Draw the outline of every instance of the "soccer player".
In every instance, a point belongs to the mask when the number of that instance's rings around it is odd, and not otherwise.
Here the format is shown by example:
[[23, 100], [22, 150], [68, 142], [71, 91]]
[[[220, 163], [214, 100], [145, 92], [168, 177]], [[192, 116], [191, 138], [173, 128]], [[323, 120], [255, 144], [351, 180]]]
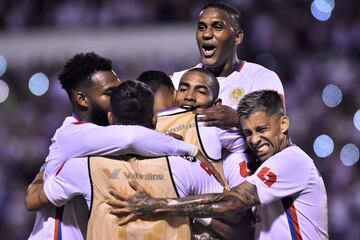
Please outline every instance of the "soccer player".
[[[138, 221], [123, 227], [116, 227], [117, 218], [108, 214], [106, 200], [111, 196], [106, 192], [110, 187], [122, 194], [128, 194], [133, 192], [127, 182], [134, 180], [141, 182], [155, 197], [184, 196], [209, 192], [222, 192], [223, 188], [212, 175], [211, 176], [200, 167], [200, 161], [190, 162], [178, 157], [164, 157], [156, 158], [136, 157], [127, 155], [114, 158], [99, 157], [77, 158], [68, 160], [57, 174], [49, 177], [41, 190], [31, 200], [30, 207], [35, 208], [51, 203], [59, 207], [75, 196], [82, 195], [86, 200], [87, 206], [91, 209], [87, 232], [87, 239], [190, 239], [190, 232], [187, 218], [179, 217], [168, 218], [164, 220]], [[149, 87], [139, 81], [126, 81], [114, 90], [111, 99], [111, 111], [108, 116], [111, 123], [126, 125], [137, 125], [149, 128], [154, 128], [156, 124], [156, 116], [153, 109], [154, 97]], [[68, 239], [74, 239], [80, 235], [68, 235]], [[77, 213], [75, 208], [73, 214]]]
[[[221, 99], [218, 98], [219, 88], [219, 84], [216, 78], [210, 71], [200, 68], [194, 68], [184, 73], [180, 80], [174, 103], [178, 108], [170, 108], [171, 104], [166, 105], [167, 109], [160, 111], [159, 108], [157, 130], [167, 133], [174, 133], [183, 137], [184, 141], [197, 145], [209, 160], [210, 159], [216, 168], [223, 176], [224, 181], [231, 187], [235, 186], [241, 183], [247, 175], [247, 156], [243, 153], [247, 146], [240, 134], [239, 131], [232, 129], [223, 130], [216, 127], [204, 127], [202, 123], [197, 121], [196, 116], [192, 111], [199, 108], [203, 109], [221, 104]], [[239, 225], [240, 217], [233, 219], [227, 225], [222, 223], [227, 220], [221, 219], [221, 222], [215, 219], [195, 219], [214, 234], [222, 238], [231, 239], [231, 236], [242, 234], [246, 240], [253, 230], [250, 226], [250, 218], [247, 223], [243, 217]], [[171, 80], [164, 73], [157, 71], [151, 71], [151, 78], [138, 78], [142, 81], [149, 85], [155, 95], [155, 102], [171, 102], [163, 97], [172, 98], [173, 89]], [[224, 149], [231, 153], [225, 161], [221, 161], [224, 156]], [[146, 71], [140, 75], [149, 76]], [[195, 230], [202, 230], [195, 224]], [[244, 228], [247, 230], [240, 230], [240, 227]], [[247, 225], [251, 229], [246, 229]]]
[[[49, 149], [49, 154], [45, 161], [46, 165], [44, 175], [42, 171], [36, 176], [35, 180], [29, 187], [27, 191], [26, 201], [36, 189], [36, 185], [55, 173], [68, 158], [86, 156], [92, 154], [113, 154], [136, 153], [146, 156], [185, 155], [189, 154], [192, 155], [198, 151], [196, 147], [170, 137], [147, 128], [139, 126], [108, 126], [107, 115], [110, 105], [110, 96], [112, 92], [120, 83], [120, 81], [112, 69], [111, 61], [100, 56], [94, 53], [86, 53], [84, 54], [77, 54], [65, 64], [64, 68], [59, 77], [62, 86], [67, 92], [71, 102], [73, 111], [72, 116], [67, 117], [60, 128], [55, 133], [52, 139], [52, 143]], [[63, 210], [50, 207], [37, 212], [36, 221], [30, 239], [47, 239], [62, 232], [63, 237], [73, 230], [60, 220], [63, 216]], [[69, 203], [68, 207], [73, 206]]]
[[[194, 68], [205, 68], [212, 72], [218, 79], [220, 86], [220, 91], [219, 96], [222, 100], [223, 105], [200, 110], [197, 112], [203, 116], [198, 121], [204, 121], [208, 126], [229, 127], [238, 126], [239, 120], [235, 111], [241, 97], [247, 93], [258, 90], [267, 89], [276, 90], [283, 98], [284, 94], [283, 87], [279, 78], [276, 73], [265, 68], [257, 64], [238, 59], [237, 52], [237, 47], [242, 42], [244, 33], [242, 29], [240, 12], [234, 7], [227, 3], [219, 2], [215, 2], [207, 4], [203, 7], [198, 19], [196, 35], [197, 44], [201, 58], [201, 62]], [[172, 78], [174, 86], [178, 86], [181, 77], [187, 70], [173, 73]]]
[[328, 239], [327, 218], [327, 197], [323, 180], [311, 158], [297, 146], [291, 143], [289, 136], [289, 120], [285, 113], [281, 97], [276, 91], [268, 90], [254, 91], [244, 96], [239, 103], [238, 112], [241, 123], [241, 127], [247, 143], [261, 163], [256, 173], [246, 178], [245, 182], [235, 187], [230, 191], [219, 194], [208, 194], [176, 199], [154, 199], [146, 196], [143, 192], [134, 196], [126, 197], [114, 194], [116, 198], [108, 202], [114, 208], [111, 213], [119, 216], [125, 214], [129, 215], [119, 223], [126, 222], [142, 214], [157, 213], [186, 216], [209, 217], [222, 217], [255, 206], [259, 216], [256, 225], [255, 239]]

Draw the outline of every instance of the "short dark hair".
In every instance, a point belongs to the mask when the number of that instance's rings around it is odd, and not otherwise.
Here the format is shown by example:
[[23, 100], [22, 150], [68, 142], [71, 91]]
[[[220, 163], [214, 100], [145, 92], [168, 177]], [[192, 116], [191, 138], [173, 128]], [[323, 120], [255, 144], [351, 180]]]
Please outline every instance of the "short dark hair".
[[139, 81], [144, 83], [150, 87], [154, 94], [158, 91], [162, 89], [165, 89], [170, 92], [174, 92], [175, 88], [170, 77], [165, 74], [164, 72], [155, 70], [149, 70], [141, 73], [137, 79]]
[[251, 92], [242, 97], [238, 105], [237, 114], [242, 118], [247, 119], [252, 113], [260, 111], [266, 112], [270, 116], [276, 114], [285, 115], [285, 111], [282, 100], [278, 92], [271, 90], [261, 90], [252, 92]]
[[112, 64], [111, 60], [104, 58], [97, 54], [93, 52], [89, 52], [87, 53], [82, 53], [74, 55], [64, 66], [62, 71], [59, 75], [59, 79], [63, 89], [65, 89], [69, 96], [70, 100], [72, 99], [72, 95], [78, 86], [91, 84], [91, 78], [94, 73], [98, 71], [112, 71]]
[[219, 1], [215, 1], [207, 4], [203, 7], [201, 11], [202, 11], [208, 8], [215, 8], [223, 10], [228, 14], [231, 20], [233, 26], [236, 31], [241, 31], [242, 29], [242, 19], [240, 11], [235, 7], [232, 5], [228, 3]]
[[197, 72], [202, 73], [208, 76], [209, 76], [210, 79], [209, 86], [211, 89], [213, 93], [213, 97], [212, 101], [214, 101], [218, 98], [219, 94], [219, 92], [220, 88], [219, 83], [215, 75], [210, 71], [204, 68], [192, 68], [183, 74], [183, 76], [184, 76], [189, 73], [193, 72]]
[[110, 108], [114, 118], [114, 122], [117, 124], [128, 125], [139, 125], [147, 127], [152, 127], [152, 119], [154, 112], [154, 97], [152, 92], [150, 88], [145, 84], [141, 82], [134, 80], [128, 80], [119, 85], [113, 92], [110, 99]]

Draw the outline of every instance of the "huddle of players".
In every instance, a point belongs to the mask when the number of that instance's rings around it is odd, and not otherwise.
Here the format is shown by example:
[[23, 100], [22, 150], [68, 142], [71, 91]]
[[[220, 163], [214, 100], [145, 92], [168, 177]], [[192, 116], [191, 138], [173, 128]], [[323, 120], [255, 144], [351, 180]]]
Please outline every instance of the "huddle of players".
[[[73, 106], [73, 116], [67, 118], [55, 134], [46, 163], [44, 176], [40, 173], [29, 187], [26, 201], [28, 209], [42, 209], [37, 214], [37, 220], [30, 239], [44, 239], [60, 236], [76, 239], [86, 238], [91, 239], [105, 238], [134, 239], [142, 238], [159, 239], [190, 239], [189, 223], [186, 218], [165, 218], [168, 220], [146, 221], [129, 223], [122, 227], [115, 226], [118, 220], [116, 216], [110, 215], [106, 200], [111, 197], [108, 192], [109, 188], [118, 193], [131, 194], [133, 192], [126, 182], [136, 179], [154, 197], [182, 197], [206, 193], [222, 193], [224, 183], [234, 187], [244, 182], [249, 173], [245, 151], [247, 147], [239, 131], [239, 118], [234, 110], [243, 94], [270, 88], [283, 97], [283, 88], [276, 74], [260, 66], [237, 59], [236, 48], [241, 42], [243, 33], [238, 25], [238, 11], [227, 4], [219, 3], [205, 6], [199, 17], [197, 39], [202, 62], [194, 68], [173, 74], [172, 81], [178, 89], [176, 93], [169, 78], [163, 73], [156, 71], [147, 71], [139, 76], [139, 80], [150, 86], [151, 90], [142, 83], [135, 81], [126, 81], [121, 83], [113, 71], [110, 62], [93, 53], [77, 55], [68, 62], [59, 78], [64, 88], [68, 93]], [[250, 218], [238, 216], [224, 219], [195, 219], [220, 238], [249, 238]], [[277, 233], [278, 229], [273, 229], [271, 224], [259, 221], [258, 225], [267, 225], [268, 232], [256, 232], [256, 238], [268, 239], [275, 236], [294, 236], [299, 238], [320, 239], [327, 238], [327, 228], [316, 222], [313, 230], [298, 228], [304, 224], [302, 218], [294, 218], [294, 212], [291, 212], [294, 222], [289, 222], [285, 228], [289, 233]], [[181, 130], [184, 138], [198, 147], [191, 145], [151, 130], [162, 124], [164, 132], [176, 133]], [[213, 160], [215, 169], [198, 160], [191, 162], [178, 157], [163, 158], [159, 156], [190, 155], [202, 159], [202, 152], [208, 159]], [[261, 183], [268, 187], [268, 181], [276, 182], [268, 172], [256, 175], [264, 178]], [[268, 195], [277, 195], [277, 199], [285, 192], [283, 186]], [[279, 212], [296, 211], [293, 202], [286, 208], [282, 208]], [[135, 154], [148, 157], [141, 160], [132, 158], [125, 154]], [[188, 125], [180, 127], [172, 121], [183, 122], [186, 116]], [[91, 212], [86, 236], [87, 212], [89, 208]], [[227, 126], [226, 131], [210, 125]], [[243, 221], [244, 231], [239, 230], [239, 221]], [[116, 160], [108, 158], [110, 155], [119, 156]], [[272, 216], [272, 221], [284, 221]], [[256, 180], [250, 181], [260, 189]], [[78, 196], [86, 198], [86, 205]], [[150, 169], [153, 170], [142, 175], [140, 173]], [[58, 207], [49, 207], [49, 202]], [[286, 196], [295, 194], [288, 191]], [[222, 159], [220, 166], [216, 160]], [[263, 203], [263, 195], [258, 203]], [[267, 201], [275, 201], [268, 196]], [[316, 217], [326, 217], [323, 213]], [[105, 175], [98, 177], [100, 171]], [[281, 206], [276, 206], [278, 212]], [[221, 178], [217, 177], [217, 170]], [[193, 114], [194, 109], [198, 115]], [[297, 191], [304, 190], [299, 187]], [[86, 156], [101, 155], [96, 157]], [[44, 177], [45, 183], [41, 182]]]

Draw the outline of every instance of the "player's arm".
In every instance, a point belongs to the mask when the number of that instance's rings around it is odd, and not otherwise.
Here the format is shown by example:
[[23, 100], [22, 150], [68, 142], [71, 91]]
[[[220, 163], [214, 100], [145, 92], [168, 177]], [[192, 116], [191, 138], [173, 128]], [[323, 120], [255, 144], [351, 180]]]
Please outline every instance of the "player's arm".
[[[235, 187], [230, 191], [226, 191], [220, 194], [208, 194], [193, 196], [182, 198], [152, 198], [141, 192], [132, 196], [121, 196], [113, 192], [110, 193], [115, 197], [107, 202], [112, 206], [111, 214], [121, 217], [121, 216], [128, 215], [125, 219], [119, 222], [119, 224], [123, 224], [134, 219], [135, 217], [150, 213], [160, 213], [172, 215], [199, 217], [223, 217], [248, 208], [252, 206], [260, 204], [260, 201], [256, 190], [256, 186], [246, 181]], [[133, 183], [132, 185], [137, 185]]]
[[26, 193], [25, 202], [25, 206], [28, 211], [36, 211], [46, 206], [51, 204], [46, 196], [46, 195], [43, 188], [44, 184], [43, 179], [43, 172], [39, 172], [36, 176], [34, 180], [29, 186], [27, 189]]
[[136, 154], [144, 156], [157, 156], [174, 155], [179, 156], [186, 155], [195, 156], [197, 151], [196, 147], [154, 130], [139, 126], [125, 126], [115, 125], [104, 127], [97, 126], [90, 123], [86, 123], [81, 125], [70, 125], [58, 132], [56, 140], [60, 151], [63, 155], [63, 159], [67, 159], [77, 157], [81, 157], [90, 155], [131, 154]]

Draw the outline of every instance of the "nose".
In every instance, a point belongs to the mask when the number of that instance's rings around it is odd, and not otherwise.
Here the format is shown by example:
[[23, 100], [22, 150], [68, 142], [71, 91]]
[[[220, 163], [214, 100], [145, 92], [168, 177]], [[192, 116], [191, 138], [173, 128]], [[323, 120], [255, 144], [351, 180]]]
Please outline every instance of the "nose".
[[207, 40], [212, 38], [213, 36], [213, 32], [211, 28], [209, 27], [207, 28], [203, 31], [203, 32], [202, 36], [204, 40]]
[[193, 102], [197, 101], [196, 100], [195, 96], [194, 91], [188, 91], [186, 95], [185, 96], [185, 101]]
[[251, 145], [255, 147], [260, 143], [261, 139], [259, 135], [257, 134], [253, 134], [250, 139], [250, 141]]

